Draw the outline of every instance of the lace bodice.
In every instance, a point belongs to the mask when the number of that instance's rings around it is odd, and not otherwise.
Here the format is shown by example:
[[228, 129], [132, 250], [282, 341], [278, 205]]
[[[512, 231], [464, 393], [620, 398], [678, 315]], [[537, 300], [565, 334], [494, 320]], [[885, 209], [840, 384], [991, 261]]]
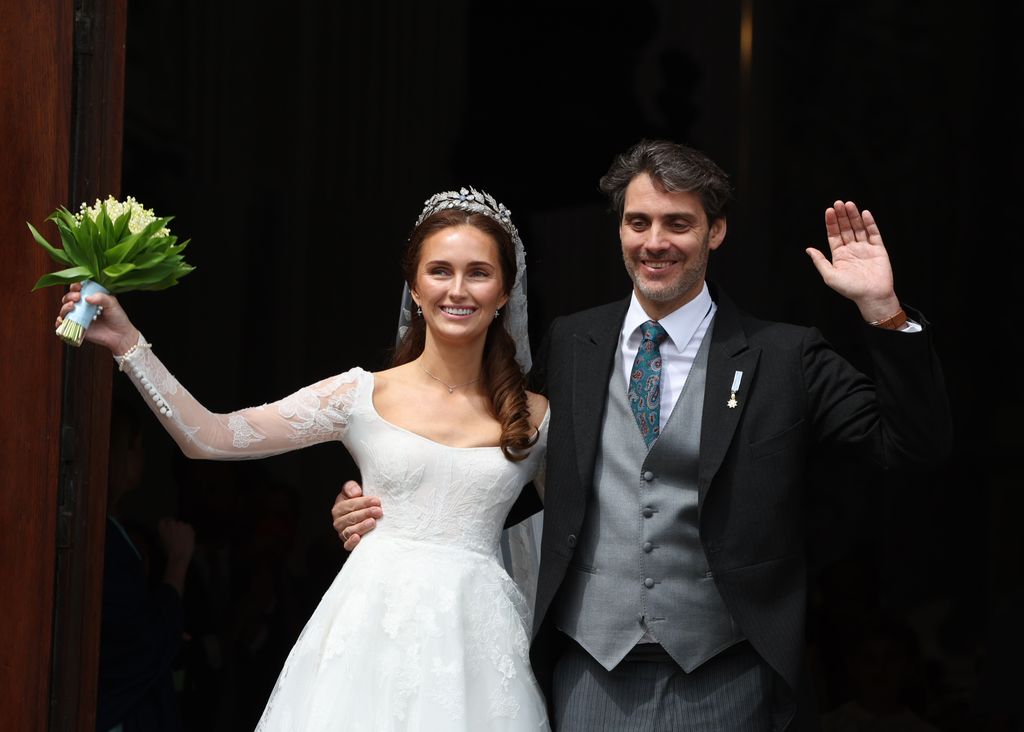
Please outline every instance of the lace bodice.
[[542, 460], [546, 444], [547, 414], [541, 425], [539, 439], [526, 459], [517, 463], [509, 462], [498, 447], [456, 448], [441, 444], [387, 422], [376, 411], [373, 404], [373, 376], [361, 369], [354, 369], [345, 375], [354, 379], [352, 404], [348, 417], [349, 426], [341, 438], [361, 469], [364, 494], [380, 496], [388, 510], [375, 531], [381, 538], [392, 533], [408, 538], [452, 545], [487, 553], [494, 551], [504, 521], [522, 486], [533, 478]]

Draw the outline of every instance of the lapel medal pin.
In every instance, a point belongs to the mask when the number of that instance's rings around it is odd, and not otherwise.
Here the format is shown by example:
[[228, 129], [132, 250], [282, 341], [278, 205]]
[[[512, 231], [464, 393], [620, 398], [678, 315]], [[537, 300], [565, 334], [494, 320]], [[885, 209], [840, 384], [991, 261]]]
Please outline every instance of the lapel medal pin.
[[736, 394], [740, 387], [743, 374], [743, 371], [735, 371], [731, 389], [731, 395], [727, 403], [728, 408], [733, 409], [738, 406], [738, 402], [736, 398]]

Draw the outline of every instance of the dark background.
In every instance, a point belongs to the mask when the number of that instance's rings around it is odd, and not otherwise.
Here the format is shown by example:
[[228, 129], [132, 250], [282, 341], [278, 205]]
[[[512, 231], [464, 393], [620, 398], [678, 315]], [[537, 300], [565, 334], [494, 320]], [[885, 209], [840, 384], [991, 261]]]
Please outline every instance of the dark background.
[[[767, 317], [816, 326], [853, 362], [862, 363], [855, 307], [824, 287], [802, 249], [823, 243], [823, 209], [839, 197], [874, 211], [893, 260], [899, 297], [926, 312], [943, 360], [955, 417], [956, 447], [950, 463], [926, 475], [887, 474], [833, 461], [814, 467], [808, 493], [808, 535], [812, 569], [808, 653], [823, 712], [864, 694], [864, 676], [898, 691], [899, 700], [941, 729], [1015, 729], [1022, 563], [1019, 454], [1024, 445], [1017, 350], [1022, 144], [1021, 3], [944, 4], [916, 1], [539, 3], [515, 2], [246, 3], [163, 0], [131, 5], [129, 17], [123, 191], [174, 220], [174, 233], [194, 240], [188, 258], [198, 269], [173, 290], [124, 296], [130, 314], [174, 374], [210, 408], [220, 412], [269, 401], [354, 365], [381, 369], [393, 342], [400, 294], [399, 252], [425, 197], [466, 184], [487, 189], [511, 209], [527, 247], [532, 335], [536, 344], [552, 317], [628, 294], [615, 226], [596, 185], [614, 155], [642, 137], [664, 137], [702, 148], [732, 174], [737, 194], [725, 246], [712, 256], [711, 275], [745, 308]], [[177, 515], [197, 525], [200, 541], [188, 595], [193, 633], [178, 674], [190, 728], [251, 729], [292, 639], [342, 559], [328, 510], [343, 480], [358, 474], [340, 445], [324, 446], [250, 465], [183, 464], [153, 419], [148, 421], [146, 486], [128, 500], [141, 532], [159, 515]], [[753, 43], [744, 56], [741, 29]]]

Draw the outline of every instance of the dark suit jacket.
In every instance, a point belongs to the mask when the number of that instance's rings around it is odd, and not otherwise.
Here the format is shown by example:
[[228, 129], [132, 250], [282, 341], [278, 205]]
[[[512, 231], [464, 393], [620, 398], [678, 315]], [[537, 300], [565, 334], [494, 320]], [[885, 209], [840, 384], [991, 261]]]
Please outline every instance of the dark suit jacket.
[[[711, 288], [718, 307], [713, 327], [704, 400], [699, 473], [699, 525], [701, 540], [723, 600], [752, 645], [783, 681], [781, 719], [790, 718], [801, 690], [806, 584], [802, 506], [806, 464], [812, 452], [825, 448], [848, 450], [883, 465], [933, 464], [946, 456], [950, 441], [949, 411], [940, 368], [932, 348], [930, 331], [908, 334], [865, 326], [865, 336], [874, 364], [874, 383], [831, 349], [817, 330], [755, 319], [740, 312], [724, 294]], [[551, 668], [563, 641], [546, 617], [565, 576], [588, 507], [610, 374], [628, 299], [555, 320], [541, 349], [531, 382], [551, 400], [551, 421], [548, 435], [545, 512], [532, 659], [540, 683], [549, 693]], [[735, 370], [744, 372], [735, 409], [727, 406]]]

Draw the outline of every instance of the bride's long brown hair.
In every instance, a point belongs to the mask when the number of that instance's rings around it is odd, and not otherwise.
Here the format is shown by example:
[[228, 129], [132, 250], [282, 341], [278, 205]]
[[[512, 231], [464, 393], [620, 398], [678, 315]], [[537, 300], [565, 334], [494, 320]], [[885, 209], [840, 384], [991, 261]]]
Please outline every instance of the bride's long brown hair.
[[[494, 320], [488, 329], [484, 347], [481, 380], [491, 397], [491, 412], [501, 425], [500, 449], [509, 461], [522, 461], [537, 438], [529, 417], [525, 375], [515, 359], [516, 344], [502, 323], [504, 314]], [[504, 294], [508, 296], [515, 281], [516, 271], [515, 248], [511, 237], [499, 223], [484, 214], [448, 209], [429, 216], [413, 229], [402, 259], [403, 274], [410, 289], [414, 289], [423, 242], [433, 234], [447, 228], [470, 225], [490, 236], [497, 244]], [[414, 316], [392, 359], [392, 367], [415, 360], [424, 350], [426, 330], [424, 318]]]

